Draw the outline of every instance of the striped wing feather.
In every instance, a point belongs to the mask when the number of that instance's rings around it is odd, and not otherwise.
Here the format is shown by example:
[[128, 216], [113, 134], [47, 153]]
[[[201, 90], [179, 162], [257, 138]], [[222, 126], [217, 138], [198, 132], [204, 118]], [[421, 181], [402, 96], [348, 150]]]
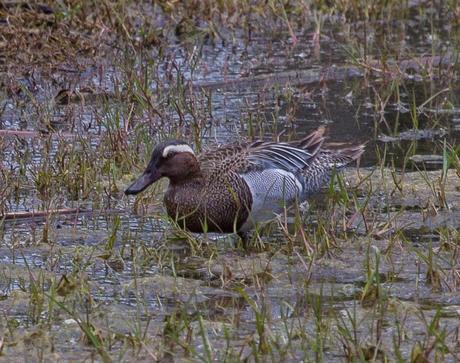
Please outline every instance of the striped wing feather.
[[208, 175], [212, 178], [216, 177], [220, 174], [234, 172], [234, 173], [243, 174], [253, 170], [260, 170], [264, 169], [277, 168], [296, 173], [300, 172], [308, 167], [318, 152], [324, 140], [323, 136], [324, 128], [320, 128], [301, 140], [286, 143], [260, 141], [244, 144], [227, 145], [207, 150], [198, 157], [204, 174]]

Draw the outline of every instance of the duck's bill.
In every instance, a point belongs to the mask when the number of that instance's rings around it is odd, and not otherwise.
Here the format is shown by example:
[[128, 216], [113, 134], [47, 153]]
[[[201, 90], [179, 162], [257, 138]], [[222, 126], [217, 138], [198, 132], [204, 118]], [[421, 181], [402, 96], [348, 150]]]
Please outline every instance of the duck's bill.
[[147, 187], [161, 178], [161, 175], [159, 171], [155, 169], [155, 170], [149, 172], [145, 172], [125, 190], [125, 194], [128, 195], [134, 195], [139, 193], [146, 189]]

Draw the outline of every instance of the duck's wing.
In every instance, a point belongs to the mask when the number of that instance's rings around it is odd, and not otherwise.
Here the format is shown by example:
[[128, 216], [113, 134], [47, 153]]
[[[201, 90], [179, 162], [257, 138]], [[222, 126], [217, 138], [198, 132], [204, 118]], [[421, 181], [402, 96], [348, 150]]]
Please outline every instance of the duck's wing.
[[324, 128], [320, 128], [315, 131], [303, 139], [291, 142], [256, 141], [251, 143], [228, 145], [222, 146], [207, 150], [198, 157], [202, 169], [206, 175], [214, 176], [224, 173], [233, 173], [244, 174], [253, 171], [271, 169], [279, 169], [296, 174], [307, 168], [315, 157], [319, 150], [324, 140], [323, 136]]
[[256, 142], [250, 145], [248, 159], [254, 168], [273, 169], [281, 169], [293, 173], [297, 173], [308, 168], [311, 163], [319, 152], [324, 140], [323, 136], [324, 128], [320, 128], [315, 131], [304, 138], [296, 141], [283, 143], [277, 142]]

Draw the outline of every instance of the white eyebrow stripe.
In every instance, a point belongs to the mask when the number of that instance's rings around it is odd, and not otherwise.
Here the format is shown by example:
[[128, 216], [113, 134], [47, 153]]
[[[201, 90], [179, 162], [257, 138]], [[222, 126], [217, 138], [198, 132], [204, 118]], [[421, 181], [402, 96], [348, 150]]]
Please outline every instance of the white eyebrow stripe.
[[174, 152], [175, 153], [188, 152], [194, 155], [195, 155], [194, 151], [193, 150], [189, 145], [183, 144], [181, 145], [170, 145], [165, 148], [164, 149], [162, 155], [164, 158], [168, 157], [169, 154]]

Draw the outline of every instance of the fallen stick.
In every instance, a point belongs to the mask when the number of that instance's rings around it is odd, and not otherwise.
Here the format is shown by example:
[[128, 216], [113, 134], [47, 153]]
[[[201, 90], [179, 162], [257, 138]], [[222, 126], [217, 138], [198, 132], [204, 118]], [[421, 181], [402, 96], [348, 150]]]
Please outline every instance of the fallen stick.
[[93, 211], [77, 208], [66, 208], [64, 209], [54, 209], [43, 211], [30, 211], [8, 212], [0, 215], [0, 219], [8, 220], [19, 219], [35, 218], [35, 217], [39, 218], [44, 217], [55, 214], [62, 215], [86, 213], [92, 212]]
[[123, 209], [92, 210], [80, 208], [65, 208], [61, 209], [52, 209], [44, 211], [30, 211], [8, 212], [0, 215], [0, 220], [16, 220], [27, 219], [42, 218], [46, 217], [50, 215], [68, 215], [77, 214], [75, 215], [102, 214], [106, 215], [113, 214], [118, 214], [127, 212], [127, 210]]

